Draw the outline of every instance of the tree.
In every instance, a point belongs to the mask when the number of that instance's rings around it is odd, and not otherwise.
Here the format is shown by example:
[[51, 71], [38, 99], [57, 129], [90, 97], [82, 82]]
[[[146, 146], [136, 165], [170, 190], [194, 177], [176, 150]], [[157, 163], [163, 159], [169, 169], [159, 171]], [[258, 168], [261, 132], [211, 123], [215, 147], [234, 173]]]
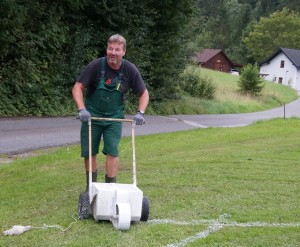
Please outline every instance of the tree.
[[192, 47], [198, 51], [204, 48], [217, 48], [225, 50], [226, 54], [236, 63], [244, 64], [255, 61], [251, 55], [250, 57], [243, 41], [244, 37], [248, 37], [250, 32], [253, 30], [253, 24], [257, 24], [257, 23], [261, 17], [269, 17], [271, 13], [280, 10], [285, 7], [287, 7], [292, 10], [300, 12], [300, 6], [297, 2], [300, 0], [217, 0], [212, 0], [208, 1], [204, 0], [197, 0], [197, 5], [200, 10], [198, 16], [202, 23], [199, 23], [201, 28], [191, 41], [188, 47]]
[[194, 47], [198, 47], [198, 51], [204, 48], [216, 48], [225, 50], [226, 54], [234, 61], [238, 63], [245, 63], [246, 60], [244, 44], [242, 42], [242, 35], [249, 22], [254, 18], [252, 14], [252, 5], [246, 2], [241, 4], [239, 0], [218, 0], [208, 1], [198, 0], [198, 7], [202, 10], [199, 14], [199, 19], [203, 18], [201, 25], [202, 28], [193, 40], [195, 44]]
[[239, 89], [241, 93], [248, 94], [255, 96], [260, 94], [264, 86], [264, 82], [260, 76], [259, 73], [259, 69], [257, 65], [247, 64], [249, 65], [244, 66], [242, 70], [241, 69], [241, 74], [239, 78], [238, 83]]
[[14, 1], [10, 0], [1, 0], [0, 5], [0, 101], [0, 116], [35, 115], [60, 115], [64, 113], [71, 113], [75, 110], [70, 91], [81, 70], [93, 59], [105, 55], [107, 37], [115, 33], [119, 33], [125, 36], [128, 43], [126, 58], [138, 66], [149, 89], [152, 100], [163, 100], [175, 97], [179, 82], [178, 77], [185, 67], [186, 55], [185, 46], [187, 39], [185, 28], [193, 12], [195, 0], [162, 0], [158, 2], [154, 0], [119, 0], [115, 1], [75, 0], [58, 1], [42, 0]]
[[282, 47], [290, 48], [295, 49], [300, 49], [300, 15], [293, 11], [288, 10], [287, 8], [283, 8], [281, 11], [277, 11], [272, 14], [267, 18], [261, 18], [259, 22], [255, 25], [253, 31], [249, 33], [249, 35], [243, 40], [249, 52], [251, 58], [258, 62], [259, 62], [271, 55], [277, 48]]
[[68, 40], [68, 26], [64, 24], [62, 10], [58, 5], [45, 1], [28, 1], [24, 2], [4, 0], [0, 5], [0, 27], [1, 31], [0, 36], [0, 92], [1, 96], [0, 105], [0, 115], [42, 115], [46, 112], [55, 116], [59, 108], [64, 109], [68, 108], [64, 101], [68, 96], [67, 94], [60, 94], [65, 91], [64, 83], [65, 55], [64, 49]]
[[227, 24], [228, 33], [227, 35], [228, 43], [224, 50], [225, 50], [226, 54], [230, 54], [231, 60], [236, 61], [240, 63], [246, 63], [246, 59], [244, 45], [242, 42], [242, 35], [249, 22], [252, 20], [251, 6], [248, 4], [242, 4], [235, 0], [231, 0], [224, 2], [225, 17], [225, 21]]
[[147, 8], [154, 11], [152, 18], [153, 24], [150, 28], [146, 49], [149, 51], [149, 58], [150, 63], [147, 67], [143, 68], [148, 71], [146, 79], [149, 82], [151, 98], [156, 101], [162, 101], [166, 99], [173, 99], [177, 97], [177, 90], [179, 83], [179, 76], [185, 67], [186, 61], [186, 50], [187, 36], [185, 35], [187, 26], [193, 13], [194, 0], [183, 0], [179, 1], [175, 0], [159, 0], [161, 1], [151, 0]]

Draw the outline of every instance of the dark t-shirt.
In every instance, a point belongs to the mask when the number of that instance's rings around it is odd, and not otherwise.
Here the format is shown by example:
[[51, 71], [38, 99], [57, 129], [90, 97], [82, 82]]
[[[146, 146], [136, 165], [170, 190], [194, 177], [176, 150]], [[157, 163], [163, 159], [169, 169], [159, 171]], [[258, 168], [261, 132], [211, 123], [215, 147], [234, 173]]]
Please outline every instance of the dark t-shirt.
[[[123, 91], [124, 95], [130, 88], [134, 94], [139, 94], [143, 92], [146, 88], [145, 84], [139, 71], [135, 65], [127, 60], [123, 60], [124, 64], [122, 80]], [[101, 58], [98, 58], [89, 63], [85, 69], [81, 72], [80, 76], [77, 81], [84, 84], [87, 89], [87, 96], [91, 95], [94, 91], [98, 84], [100, 80], [101, 74]], [[117, 70], [112, 69], [107, 63], [106, 58], [105, 59], [105, 81], [112, 80], [120, 74], [121, 68]]]

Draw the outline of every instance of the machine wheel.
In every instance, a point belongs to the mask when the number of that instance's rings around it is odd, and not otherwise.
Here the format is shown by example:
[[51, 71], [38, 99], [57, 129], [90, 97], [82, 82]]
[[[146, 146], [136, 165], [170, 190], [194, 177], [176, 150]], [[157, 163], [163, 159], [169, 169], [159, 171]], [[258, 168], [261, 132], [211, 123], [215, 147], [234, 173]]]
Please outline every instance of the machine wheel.
[[142, 207], [141, 217], [140, 221], [148, 221], [150, 210], [150, 202], [148, 198], [149, 197], [143, 196]]
[[127, 230], [130, 228], [131, 218], [131, 213], [130, 204], [128, 203], [120, 203], [116, 204], [116, 215], [113, 217], [112, 222], [115, 228], [119, 229], [120, 230]]
[[89, 197], [89, 193], [87, 192], [81, 192], [79, 196], [78, 209], [78, 215], [80, 220], [82, 220], [88, 218], [91, 214], [91, 209]]

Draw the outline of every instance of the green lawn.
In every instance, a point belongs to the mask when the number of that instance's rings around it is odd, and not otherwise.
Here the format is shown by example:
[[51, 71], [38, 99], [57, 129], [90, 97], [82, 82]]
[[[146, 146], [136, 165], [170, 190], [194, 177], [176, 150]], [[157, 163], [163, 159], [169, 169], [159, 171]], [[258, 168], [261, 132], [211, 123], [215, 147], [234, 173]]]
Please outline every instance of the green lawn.
[[[296, 246], [300, 246], [300, 163], [300, 119], [278, 119], [269, 121], [263, 121], [247, 127], [231, 128], [212, 128], [136, 137], [138, 187], [151, 199], [150, 222], [132, 224], [129, 231], [123, 232], [117, 230], [108, 222], [95, 223], [92, 218], [77, 222], [64, 232], [56, 228], [40, 229], [33, 229], [21, 235], [11, 236], [0, 236], [0, 246], [159, 246]], [[9, 229], [14, 225], [51, 226], [58, 225], [64, 228], [68, 227], [74, 220], [72, 216], [77, 210], [78, 196], [85, 186], [85, 177], [82, 161], [79, 155], [79, 147], [75, 145], [39, 152], [37, 156], [15, 159], [14, 162], [0, 165], [0, 220], [1, 231]], [[120, 172], [118, 178], [119, 182], [131, 183], [131, 146], [129, 138], [123, 138], [120, 149]], [[99, 167], [101, 173], [99, 181], [103, 180], [103, 161]]]

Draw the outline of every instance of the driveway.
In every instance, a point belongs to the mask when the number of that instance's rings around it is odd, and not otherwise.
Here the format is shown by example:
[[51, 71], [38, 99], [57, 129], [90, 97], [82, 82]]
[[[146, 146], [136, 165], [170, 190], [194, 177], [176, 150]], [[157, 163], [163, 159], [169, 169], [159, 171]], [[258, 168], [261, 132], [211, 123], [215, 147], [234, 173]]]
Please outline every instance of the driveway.
[[[33, 150], [65, 145], [79, 143], [80, 121], [75, 119], [75, 117], [65, 117], [63, 118], [0, 118], [0, 154], [10, 155], [24, 153]], [[171, 132], [198, 128], [217, 127], [236, 127], [249, 125], [259, 120], [265, 120], [275, 118], [281, 118], [300, 117], [300, 98], [282, 107], [266, 111], [260, 112], [241, 114], [183, 115], [157, 116], [146, 115], [146, 124], [142, 126], [136, 126], [135, 131], [136, 135], [144, 135]], [[131, 125], [124, 123], [123, 136], [129, 136], [131, 133]], [[132, 116], [125, 116], [128, 118], [132, 118]]]

